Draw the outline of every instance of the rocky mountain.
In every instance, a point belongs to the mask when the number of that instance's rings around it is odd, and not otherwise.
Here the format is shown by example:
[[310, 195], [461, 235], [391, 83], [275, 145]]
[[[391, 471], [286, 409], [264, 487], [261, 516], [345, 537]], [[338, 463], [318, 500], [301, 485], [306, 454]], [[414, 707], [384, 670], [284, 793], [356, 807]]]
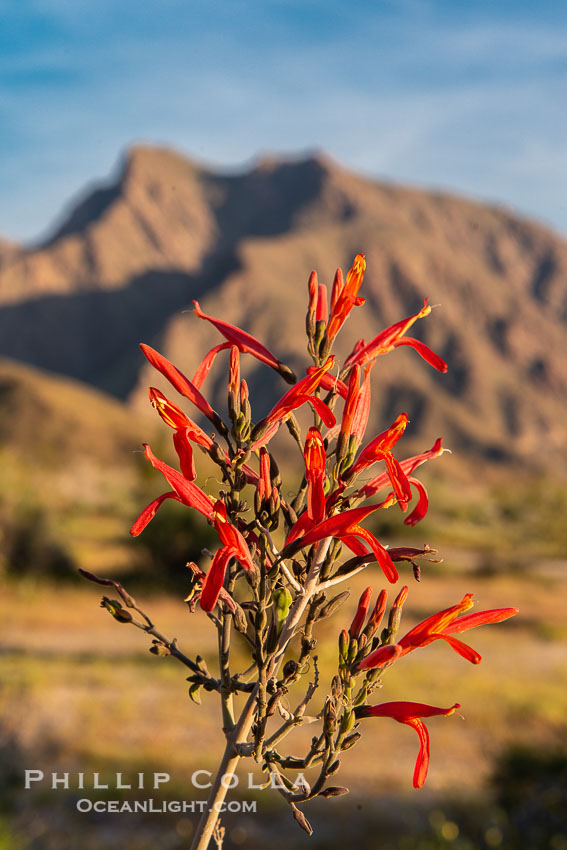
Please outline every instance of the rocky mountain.
[[[149, 382], [162, 387], [138, 351], [139, 340], [154, 345], [191, 376], [206, 350], [222, 340], [216, 330], [187, 311], [196, 298], [204, 311], [244, 327], [300, 373], [308, 364], [303, 335], [307, 278], [314, 267], [329, 286], [337, 264], [347, 270], [357, 252], [366, 254], [367, 272], [361, 293], [368, 299], [341, 332], [339, 350], [345, 355], [359, 336], [369, 340], [384, 327], [420, 309], [426, 296], [438, 308], [411, 330], [450, 363], [447, 375], [437, 374], [410, 349], [401, 349], [380, 359], [374, 371], [373, 425], [383, 427], [404, 409], [410, 416], [406, 445], [429, 447], [438, 435], [460, 456], [528, 469], [543, 468], [566, 473], [567, 421], [567, 242], [544, 227], [501, 208], [376, 181], [346, 171], [323, 154], [296, 160], [266, 159], [241, 175], [216, 174], [169, 150], [137, 146], [128, 153], [115, 180], [86, 194], [47, 242], [35, 248], [0, 251], [0, 355], [78, 379], [128, 402], [137, 410], [147, 410], [145, 388]], [[245, 357], [250, 389], [259, 396], [258, 418], [286, 387], [269, 368]], [[212, 371], [205, 388], [222, 408], [226, 382], [220, 371]]]

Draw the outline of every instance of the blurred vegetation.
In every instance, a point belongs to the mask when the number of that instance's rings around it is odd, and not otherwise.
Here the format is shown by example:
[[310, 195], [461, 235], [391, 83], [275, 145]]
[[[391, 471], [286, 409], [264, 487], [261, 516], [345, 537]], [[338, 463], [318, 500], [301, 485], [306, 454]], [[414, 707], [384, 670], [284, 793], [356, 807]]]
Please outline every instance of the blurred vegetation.
[[[257, 799], [257, 813], [223, 815], [226, 837], [222, 850], [256, 850], [310, 847], [319, 850], [342, 850], [346, 847], [356, 847], [360, 850], [564, 850], [567, 846], [566, 754], [563, 746], [561, 753], [542, 753], [531, 749], [504, 751], [497, 760], [493, 780], [493, 793], [466, 797], [431, 795], [421, 798], [390, 794], [372, 798], [359, 793], [355, 811], [352, 801], [334, 800], [334, 806], [319, 800], [310, 806], [309, 817], [315, 831], [309, 839], [299, 833], [286, 806], [277, 796], [257, 794], [255, 798], [238, 790], [231, 791], [231, 800]], [[176, 813], [111, 815], [78, 814], [76, 804], [81, 797], [118, 800], [145, 799], [145, 792], [111, 790], [99, 792], [73, 790], [53, 792], [47, 788], [30, 790], [23, 799], [2, 782], [4, 795], [0, 816], [0, 850], [76, 850], [79, 834], [82, 850], [153, 850], [157, 846], [171, 850], [185, 850], [192, 834], [197, 816]], [[167, 785], [159, 791], [159, 801], [193, 799], [194, 792], [179, 784]], [[0, 774], [21, 774], [20, 766], [3, 758]], [[138, 763], [137, 768], [149, 776], [157, 765]], [[124, 774], [124, 781], [136, 782], [135, 773]], [[102, 776], [112, 776], [110, 763]]]
[[158, 511], [153, 519], [140, 536], [132, 540], [133, 552], [139, 563], [140, 571], [135, 578], [137, 583], [184, 595], [186, 591], [188, 572], [182, 568], [189, 561], [201, 562], [203, 559], [202, 550], [206, 548], [216, 549], [217, 536], [213, 529], [201, 515], [172, 500]]
[[521, 746], [515, 746], [506, 751], [498, 760], [492, 782], [497, 802], [506, 814], [505, 836], [511, 847], [549, 848], [553, 850], [567, 850], [567, 746], [564, 734], [553, 748], [537, 749]]
[[[27, 435], [20, 450], [0, 447], [3, 484], [0, 494], [0, 574], [8, 579], [0, 612], [5, 636], [1, 658], [5, 683], [0, 699], [0, 850], [76, 850], [79, 835], [81, 850], [179, 850], [188, 846], [193, 819], [174, 815], [96, 817], [77, 814], [72, 795], [43, 799], [22, 793], [22, 769], [53, 764], [52, 769], [170, 770], [185, 778], [192, 766], [215, 767], [217, 707], [209, 694], [202, 710], [188, 702], [184, 672], [149, 654], [143, 635], [116, 623], [98, 607], [99, 587], [65, 585], [61, 580], [75, 577], [79, 566], [122, 580], [163, 631], [189, 651], [196, 646], [212, 665], [217, 637], [202, 616], [190, 615], [184, 603], [188, 560], [202, 561], [202, 548], [216, 549], [216, 535], [200, 516], [174, 501], [166, 502], [139, 538], [132, 540], [127, 531], [142, 507], [164, 490], [163, 480], [137, 450], [142, 440], [117, 420], [114, 430], [122, 435], [118, 444], [99, 446], [100, 456], [85, 459], [82, 442], [62, 462], [54, 447], [74, 430], [73, 420], [35, 457]], [[458, 699], [467, 709], [467, 729], [443, 723], [433, 728], [431, 783], [425, 795], [406, 796], [417, 743], [396, 730], [369, 728], [369, 744], [346, 765], [346, 783], [361, 773], [376, 791], [353, 787], [352, 797], [316, 805], [308, 815], [317, 831], [311, 839], [301, 837], [280, 800], [263, 801], [257, 816], [227, 818], [226, 850], [309, 846], [315, 850], [354, 846], [369, 850], [567, 850], [566, 751], [554, 734], [565, 718], [564, 609], [565, 574], [558, 568], [543, 579], [538, 567], [564, 559], [567, 486], [561, 480], [510, 473], [499, 478], [471, 470], [450, 484], [442, 467], [432, 463], [417, 472], [429, 490], [432, 512], [414, 528], [405, 527], [398, 507], [379, 512], [367, 523], [384, 541], [420, 546], [426, 541], [445, 557], [445, 564], [424, 566], [422, 584], [413, 586], [404, 619], [408, 626], [473, 590], [484, 606], [515, 605], [522, 609], [517, 621], [473, 634], [472, 644], [487, 658], [480, 668], [469, 668], [444, 645], [410, 656], [400, 676], [394, 667], [384, 699], [429, 699], [443, 705]], [[155, 453], [172, 462], [169, 430], [151, 438]], [[320, 663], [323, 675], [334, 647], [337, 623], [328, 621], [329, 650], [321, 648]], [[351, 583], [351, 610], [364, 584], [376, 582], [377, 570]], [[101, 423], [88, 413], [94, 446], [99, 432], [108, 434], [109, 411]], [[71, 405], [73, 416], [86, 409], [82, 399]], [[446, 770], [448, 778], [440, 791], [434, 783]], [[173, 792], [187, 799], [187, 789], [180, 783]], [[463, 587], [462, 570], [476, 578]], [[215, 475], [200, 457], [203, 475]], [[411, 569], [405, 564], [399, 574], [410, 579]]]
[[22, 578], [33, 575], [56, 579], [69, 579], [76, 576], [74, 560], [63, 544], [54, 538], [48, 516], [39, 505], [25, 505], [16, 507], [6, 502], [0, 493], [0, 575], [3, 571], [7, 577]]
[[[473, 668], [442, 643], [414, 653], [385, 677], [381, 699], [416, 699], [447, 705], [457, 700], [464, 706], [457, 716], [430, 723], [432, 762], [424, 793], [411, 790], [411, 774], [418, 746], [413, 733], [397, 724], [367, 724], [363, 741], [343, 764], [340, 781], [352, 789], [349, 796], [316, 804], [305, 811], [316, 831], [310, 839], [301, 835], [279, 795], [257, 793], [258, 813], [227, 816], [226, 850], [301, 847], [331, 850], [352, 846], [373, 850], [564, 850], [565, 772], [565, 695], [567, 688], [562, 621], [566, 575], [542, 581], [528, 573], [466, 576], [439, 565], [426, 570], [420, 584], [411, 586], [403, 622], [404, 629], [473, 590], [485, 609], [501, 604], [519, 605], [522, 614], [510, 622], [473, 631], [467, 639], [483, 656], [483, 663]], [[23, 792], [23, 768], [128, 774], [166, 770], [172, 777], [170, 790], [159, 799], [202, 799], [187, 781], [194, 769], [214, 769], [219, 756], [217, 698], [205, 693], [201, 708], [189, 702], [184, 668], [147, 652], [150, 642], [138, 630], [116, 623], [98, 604], [102, 590], [93, 584], [65, 586], [29, 579], [8, 584], [0, 601], [4, 638], [0, 663], [4, 685], [0, 695], [0, 800], [0, 846], [10, 850], [77, 850], [79, 836], [81, 850], [180, 850], [187, 847], [196, 815], [82, 815], [75, 810], [77, 793]], [[182, 651], [202, 654], [215, 671], [216, 632], [200, 611], [191, 614], [179, 595], [155, 594], [149, 586], [134, 595], [164, 634], [177, 637]], [[328, 621], [319, 659], [322, 682], [328, 677], [338, 629], [350, 621], [363, 585], [382, 583], [375, 570], [356, 577], [344, 609]], [[537, 624], [545, 619], [552, 627], [544, 637]], [[309, 725], [302, 731], [309, 741]]]
[[[177, 591], [180, 586], [176, 576], [188, 560], [202, 561], [202, 548], [215, 548], [216, 536], [200, 515], [173, 501], [165, 503], [138, 539], [132, 541], [127, 530], [141, 508], [161, 491], [159, 475], [139, 462], [136, 477], [130, 475], [123, 491], [109, 492], [109, 503], [101, 505], [87, 497], [82, 501], [64, 498], [55, 490], [51, 495], [36, 487], [31, 493], [28, 480], [24, 488], [20, 482], [0, 494], [0, 573], [11, 579], [30, 574], [60, 579], [73, 578], [78, 567], [115, 574], [138, 573], [143, 582]], [[484, 489], [464, 488], [457, 492], [442, 479], [426, 480], [433, 508], [422, 522], [411, 528], [403, 524], [404, 515], [394, 506], [371, 517], [366, 523], [380, 539], [390, 543], [402, 540], [409, 545], [422, 545], [425, 540], [443, 553], [443, 548], [455, 546], [475, 550], [477, 563], [489, 571], [526, 568], [543, 561], [563, 557], [565, 543], [564, 518], [567, 512], [567, 484], [541, 477], [487, 483]]]
[[447, 545], [471, 548], [484, 555], [487, 562], [492, 559], [495, 568], [533, 564], [535, 560], [563, 557], [565, 550], [565, 516], [567, 512], [567, 482], [547, 476], [527, 476], [510, 474], [497, 480], [486, 479], [479, 482], [450, 483], [443, 477], [428, 475], [429, 470], [416, 471], [428, 488], [431, 509], [423, 520], [411, 529], [403, 525], [403, 517], [395, 505], [386, 511], [375, 514], [373, 530], [384, 539], [411, 538], [427, 541], [437, 549]]

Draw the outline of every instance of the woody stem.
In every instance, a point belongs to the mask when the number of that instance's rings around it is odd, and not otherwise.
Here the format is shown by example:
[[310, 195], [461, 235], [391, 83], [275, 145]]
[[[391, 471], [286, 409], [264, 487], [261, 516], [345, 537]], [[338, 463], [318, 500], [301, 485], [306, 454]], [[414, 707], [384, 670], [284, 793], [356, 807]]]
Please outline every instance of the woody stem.
[[237, 745], [245, 742], [253, 722], [258, 690], [257, 685], [247, 701], [236, 725], [226, 737], [227, 741], [224, 753], [221, 761], [202, 816], [199, 823], [190, 850], [207, 850], [220, 814], [220, 810], [227, 793], [227, 787], [228, 782], [224, 781], [224, 777], [235, 773], [241, 757]]
[[277, 649], [272, 659], [271, 668], [271, 674], [274, 674], [281, 660], [289, 642], [292, 638], [308, 603], [317, 589], [321, 570], [333, 538], [329, 537], [324, 539], [319, 542], [308, 574], [304, 586], [302, 595], [298, 595], [290, 610], [279, 640]]

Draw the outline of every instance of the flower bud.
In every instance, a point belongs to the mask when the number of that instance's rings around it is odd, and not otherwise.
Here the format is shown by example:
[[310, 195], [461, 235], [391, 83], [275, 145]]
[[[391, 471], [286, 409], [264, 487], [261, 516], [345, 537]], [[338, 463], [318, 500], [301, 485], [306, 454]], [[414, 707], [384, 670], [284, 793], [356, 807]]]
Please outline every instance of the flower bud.
[[349, 663], [352, 663], [355, 659], [358, 652], [358, 641], [355, 639], [351, 639], [349, 646], [347, 659]]
[[408, 587], [404, 585], [395, 600], [390, 611], [388, 626], [387, 630], [383, 630], [387, 633], [387, 639], [382, 641], [385, 643], [391, 643], [399, 628], [401, 620], [403, 606], [406, 600], [408, 593]]
[[232, 346], [230, 357], [229, 379], [228, 386], [228, 406], [230, 417], [233, 422], [237, 421], [240, 411], [240, 368], [239, 351], [236, 346]]
[[100, 606], [106, 609], [114, 618], [116, 620], [121, 623], [127, 623], [132, 622], [132, 616], [130, 612], [122, 606], [122, 605], [118, 600], [110, 599], [107, 597], [103, 596], [101, 601]]
[[274, 614], [275, 618], [278, 624], [283, 624], [289, 612], [290, 607], [292, 603], [292, 596], [287, 588], [278, 588], [273, 592]]
[[313, 271], [310, 276], [308, 284], [309, 301], [308, 302], [308, 310], [306, 318], [306, 329], [307, 335], [310, 341], [314, 338], [316, 329], [316, 320], [318, 297], [318, 280], [316, 271]]
[[243, 440], [247, 440], [249, 438], [251, 429], [251, 408], [249, 400], [249, 393], [246, 381], [243, 378], [240, 383], [240, 415], [238, 421], [238, 428], [240, 435]]
[[355, 732], [347, 737], [343, 742], [341, 748], [344, 751], [348, 750], [356, 744], [361, 737], [361, 735], [359, 732]]
[[356, 613], [350, 627], [349, 632], [351, 638], [358, 638], [366, 617], [372, 593], [371, 587], [367, 587], [360, 597]]
[[379, 594], [376, 604], [369, 617], [364, 632], [368, 640], [373, 637], [380, 625], [384, 615], [387, 601], [387, 591], [383, 588]]
[[347, 630], [342, 630], [339, 636], [339, 654], [340, 658], [346, 661], [348, 654], [349, 640], [349, 636]]
[[349, 789], [343, 786], [330, 786], [318, 793], [320, 797], [327, 798], [341, 796], [349, 793]]
[[332, 288], [331, 297], [331, 308], [330, 306], [331, 313], [333, 313], [338, 300], [344, 286], [344, 280], [343, 273], [341, 268], [337, 268], [334, 279]]
[[350, 591], [346, 590], [339, 594], [332, 599], [322, 608], [317, 617], [318, 621], [328, 617], [335, 613], [350, 596]]

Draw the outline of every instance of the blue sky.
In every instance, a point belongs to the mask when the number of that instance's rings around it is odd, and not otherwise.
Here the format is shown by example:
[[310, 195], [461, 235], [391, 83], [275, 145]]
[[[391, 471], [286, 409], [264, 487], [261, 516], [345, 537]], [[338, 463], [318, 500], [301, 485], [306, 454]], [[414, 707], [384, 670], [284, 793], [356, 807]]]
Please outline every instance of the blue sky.
[[324, 149], [347, 166], [373, 176], [449, 190], [502, 203], [543, 220], [567, 235], [567, 2], [491, 0], [150, 0], [0, 0], [0, 236], [30, 241], [47, 230], [67, 202], [91, 180], [107, 178], [125, 147], [136, 141], [166, 143], [203, 162], [232, 169], [246, 167], [258, 154]]

